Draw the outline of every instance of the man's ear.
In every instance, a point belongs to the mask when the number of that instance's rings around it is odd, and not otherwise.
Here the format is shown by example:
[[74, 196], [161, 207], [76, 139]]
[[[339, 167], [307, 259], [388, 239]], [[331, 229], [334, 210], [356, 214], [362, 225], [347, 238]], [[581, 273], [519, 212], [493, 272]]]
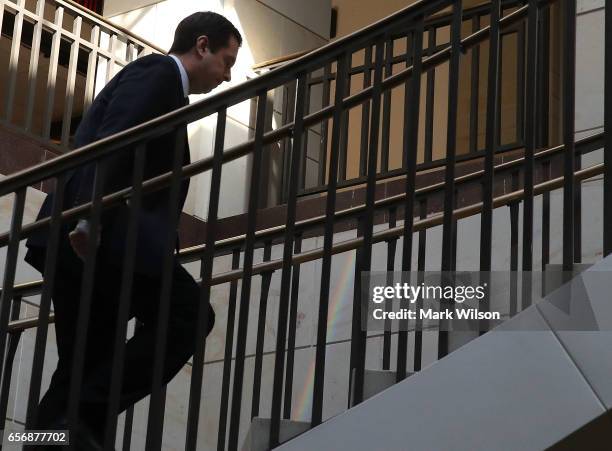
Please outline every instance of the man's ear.
[[210, 52], [209, 43], [208, 37], [205, 35], [201, 35], [203, 36], [199, 36], [196, 40], [196, 50], [199, 55], [204, 55], [206, 52]]

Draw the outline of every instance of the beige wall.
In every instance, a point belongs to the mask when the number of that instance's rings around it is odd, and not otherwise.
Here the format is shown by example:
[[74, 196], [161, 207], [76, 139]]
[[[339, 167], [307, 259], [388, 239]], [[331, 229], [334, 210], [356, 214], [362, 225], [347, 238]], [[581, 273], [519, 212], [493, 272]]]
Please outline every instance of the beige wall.
[[[375, 7], [373, 7], [373, 2], [368, 0], [332, 0], [332, 7], [338, 9], [337, 37], [341, 37], [367, 26], [396, 12], [416, 2], [416, 0], [379, 0], [375, 2]], [[471, 7], [485, 2], [481, 0], [465, 0], [463, 3], [464, 7]]]
[[326, 39], [329, 38], [331, 12], [331, 0], [311, 0], [305, 1], [271, 0], [256, 0], [267, 6], [307, 29]]

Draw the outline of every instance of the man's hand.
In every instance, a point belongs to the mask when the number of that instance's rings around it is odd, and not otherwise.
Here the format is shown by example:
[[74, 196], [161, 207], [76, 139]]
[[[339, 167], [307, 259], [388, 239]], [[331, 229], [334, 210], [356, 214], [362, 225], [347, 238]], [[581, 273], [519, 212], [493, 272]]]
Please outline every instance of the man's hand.
[[[86, 220], [80, 220], [77, 225], [73, 231], [69, 233], [69, 240], [72, 248], [76, 254], [80, 259], [84, 261], [87, 253], [87, 249], [89, 237], [89, 222]], [[97, 244], [99, 244], [100, 238], [98, 234]]]

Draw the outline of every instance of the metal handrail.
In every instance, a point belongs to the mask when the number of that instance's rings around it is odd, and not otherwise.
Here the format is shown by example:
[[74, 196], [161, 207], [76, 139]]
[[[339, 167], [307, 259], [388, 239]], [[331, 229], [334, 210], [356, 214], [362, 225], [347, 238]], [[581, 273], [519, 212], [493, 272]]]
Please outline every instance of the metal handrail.
[[[582, 138], [576, 142], [576, 155], [582, 155], [589, 153], [602, 147], [606, 133], [601, 132]], [[43, 281], [42, 279], [18, 284], [13, 287], [15, 295], [24, 296], [32, 296], [40, 293]], [[196, 261], [203, 255], [206, 246], [203, 244], [181, 249], [178, 254], [180, 263], [187, 263]], [[216, 241], [214, 247], [220, 253], [242, 246], [247, 235], [242, 234]], [[256, 231], [256, 237], [257, 241], [271, 240], [283, 236], [285, 225], [280, 225]], [[375, 205], [377, 209], [391, 207], [404, 201], [406, 193], [403, 193], [377, 200]], [[324, 214], [296, 222], [296, 230], [301, 231], [319, 225], [327, 219]], [[536, 160], [551, 158], [564, 152], [566, 146], [562, 144], [537, 152], [534, 156]], [[415, 196], [420, 197], [434, 194], [444, 190], [445, 182], [439, 182], [415, 190]], [[334, 222], [357, 214], [365, 210], [366, 205], [362, 204], [335, 212]], [[497, 164], [494, 169], [496, 173], [524, 165], [524, 156], [512, 160]], [[454, 178], [457, 185], [480, 179], [484, 174], [484, 170], [478, 170]], [[34, 229], [24, 228], [25, 236]], [[75, 216], [67, 213], [65, 219]]]
[[309, 50], [296, 52], [286, 55], [275, 58], [261, 62], [253, 65], [252, 68], [254, 71], [266, 68], [272, 66], [277, 66], [277, 65], [291, 61], [303, 56], [315, 50], [315, 48]]
[[127, 29], [113, 22], [109, 19], [93, 11], [88, 9], [72, 0], [52, 0], [59, 4], [65, 5], [68, 9], [78, 10], [80, 15], [86, 17], [100, 25], [104, 26], [109, 30], [115, 32], [119, 32], [127, 36], [129, 36], [132, 41], [140, 43], [144, 46], [149, 47], [159, 53], [163, 54], [167, 53], [167, 51]]
[[[494, 209], [523, 199], [525, 190], [519, 189], [493, 198]], [[302, 264], [322, 258], [323, 248], [318, 248], [292, 255], [292, 265]], [[37, 327], [39, 320], [37, 316], [9, 322], [8, 331], [13, 333]], [[331, 247], [333, 255], [357, 249], [363, 244], [363, 239], [359, 237], [336, 243]], [[414, 222], [414, 232], [422, 231], [442, 224], [444, 214], [440, 213]], [[403, 226], [397, 226], [374, 233], [373, 243], [378, 243], [403, 236]], [[454, 221], [479, 214], [482, 210], [482, 201], [474, 204], [454, 209], [453, 214]], [[574, 172], [575, 180], [582, 181], [603, 174], [605, 164], [601, 163]], [[560, 176], [556, 178], [534, 185], [534, 194], [538, 195], [563, 187], [564, 177]], [[238, 269], [213, 276], [211, 280], [211, 286], [223, 284], [241, 279], [244, 270]], [[22, 296], [38, 294], [43, 281], [37, 281], [24, 284], [16, 285], [14, 294]], [[282, 258], [253, 265], [253, 274], [260, 274], [280, 269], [282, 265]], [[405, 198], [405, 193], [379, 200], [377, 205], [403, 202]], [[337, 213], [347, 217], [364, 209], [366, 205], [360, 205]], [[562, 151], [561, 145], [539, 153], [550, 155], [551, 151]], [[496, 169], [504, 165], [516, 165], [524, 162], [521, 158], [496, 167]], [[264, 230], [262, 234], [272, 230], [277, 233], [285, 229], [282, 225], [277, 228]], [[324, 217], [320, 216], [308, 221], [315, 223], [323, 222]], [[51, 314], [48, 322], [53, 322], [55, 314]], [[198, 252], [202, 253], [205, 246], [199, 246]], [[601, 133], [596, 136], [602, 140], [605, 134]], [[482, 175], [483, 170], [477, 172]], [[192, 249], [185, 249], [189, 253]], [[227, 243], [220, 242], [221, 246]]]

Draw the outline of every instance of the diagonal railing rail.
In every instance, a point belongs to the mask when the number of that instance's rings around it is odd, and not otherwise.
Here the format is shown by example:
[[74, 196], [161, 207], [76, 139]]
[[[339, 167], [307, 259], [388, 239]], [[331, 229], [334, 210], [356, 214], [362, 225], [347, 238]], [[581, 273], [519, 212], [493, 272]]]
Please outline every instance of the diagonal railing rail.
[[[257, 324], [259, 332], [267, 320], [266, 305], [272, 271], [279, 271], [273, 375], [270, 386], [270, 448], [279, 444], [281, 418], [291, 418], [293, 372], [300, 265], [318, 259], [322, 261], [317, 309], [318, 321], [310, 423], [315, 426], [324, 420], [326, 362], [333, 255], [356, 250], [355, 274], [374, 268], [373, 245], [386, 242], [390, 254], [400, 242], [403, 247], [401, 269], [412, 270], [412, 236], [419, 234], [418, 268], [424, 268], [426, 257], [421, 239], [431, 227], [442, 226], [442, 270], [456, 267], [457, 220], [473, 215], [481, 215], [481, 268], [491, 265], [491, 216], [494, 209], [522, 201], [525, 206], [540, 194], [545, 205], [551, 201], [545, 197], [551, 190], [564, 188], [564, 262], [574, 259], [575, 207], [570, 200], [580, 183], [605, 171], [602, 165], [576, 170], [574, 156], [602, 148], [603, 136], [599, 135], [574, 143], [572, 122], [566, 117], [563, 144], [555, 146], [534, 139], [542, 113], [532, 100], [549, 93], [538, 92], [541, 66], [539, 19], [551, 4], [561, 4], [568, 23], [568, 43], [575, 39], [570, 23], [575, 16], [575, 0], [560, 1], [493, 2], [479, 10], [491, 24], [480, 28], [480, 16], [469, 16], [472, 33], [464, 37], [460, 30], [465, 19], [460, 1], [423, 0], [365, 29], [323, 47], [241, 85], [1, 180], [0, 196], [15, 195], [10, 232], [0, 235], [0, 246], [8, 248], [0, 304], [0, 349], [6, 369], [10, 368], [6, 342], [25, 327], [38, 326], [27, 409], [34, 417], [40, 392], [52, 290], [48, 276], [42, 283], [14, 285], [20, 242], [45, 227], [52, 232], [44, 275], [50, 275], [56, 264], [60, 225], [88, 217], [93, 231], [99, 227], [102, 210], [117, 208], [129, 200], [131, 215], [128, 243], [124, 258], [123, 281], [130, 281], [134, 258], [136, 211], [148, 194], [170, 187], [175, 194], [181, 181], [207, 171], [212, 174], [205, 244], [179, 253], [180, 261], [201, 261], [201, 306], [211, 300], [211, 286], [230, 283], [220, 406], [205, 406], [219, 413], [216, 449], [236, 449], [245, 433], [245, 365], [253, 277], [260, 274], [263, 281]], [[523, 23], [528, 31], [524, 44], [528, 63], [523, 69], [529, 95], [519, 96], [528, 122], [525, 126], [525, 140], [510, 161], [495, 160], [500, 153], [497, 110], [502, 101], [495, 83], [503, 68], [493, 63], [488, 78], [486, 148], [469, 156], [480, 168], [464, 175], [456, 173], [462, 158], [454, 151], [457, 127], [457, 102], [460, 62], [484, 42], [495, 43], [506, 28]], [[23, 225], [26, 187], [45, 180], [54, 180], [60, 193], [68, 173], [93, 162], [101, 173], [105, 157], [134, 148], [134, 186], [111, 194], [96, 189], [90, 203], [65, 208], [57, 195], [52, 217]], [[216, 114], [214, 155], [181, 167], [179, 162], [156, 177], [142, 182], [144, 143], [179, 130], [187, 124]], [[252, 176], [244, 235], [216, 241], [221, 174], [229, 162], [248, 155], [252, 157]], [[257, 222], [263, 147], [285, 140], [288, 168], [285, 226], [258, 231]], [[429, 84], [434, 69], [448, 63], [448, 92], [447, 143], [443, 161], [433, 161], [431, 145], [422, 166], [417, 165], [421, 94], [429, 106], [433, 100]], [[312, 193], [324, 193], [325, 214], [297, 222], [298, 194], [303, 192], [303, 169], [307, 130], [316, 124], [327, 130], [319, 180], [325, 182]], [[360, 107], [368, 122], [358, 130], [361, 167], [357, 181], [364, 191], [364, 204], [340, 211], [336, 196], [346, 180], [348, 113]], [[196, 351], [193, 360], [186, 433], [186, 449], [197, 449], [206, 347], [206, 309], [200, 309]], [[359, 277], [355, 277], [349, 372], [354, 373], [353, 400], [358, 404], [362, 399], [368, 334], [360, 328], [361, 311]], [[164, 396], [161, 368], [166, 329], [160, 326], [148, 416], [147, 449], [159, 449], [162, 443]], [[404, 87], [401, 138], [402, 166], [390, 172], [383, 162], [389, 137], [384, 118], [389, 118], [384, 97], [398, 87]], [[255, 137], [245, 143], [226, 149], [225, 126], [228, 108], [248, 100], [256, 102]], [[105, 447], [115, 444], [118, 390], [122, 370], [121, 349], [125, 341], [126, 303], [129, 299], [129, 283], [124, 286], [113, 370], [113, 379]], [[274, 131], [264, 128], [269, 91], [295, 83], [295, 108], [290, 119]], [[9, 322], [12, 300], [41, 292], [39, 318]], [[365, 70], [371, 78], [356, 93], [349, 89], [353, 57], [364, 54], [372, 61]], [[258, 333], [254, 381], [252, 416], [261, 410], [263, 334]], [[403, 379], [407, 372], [408, 335], [400, 330], [397, 335], [396, 378]], [[314, 78], [320, 76], [330, 100], [314, 112], [306, 108]], [[437, 46], [434, 31], [425, 27], [447, 14], [451, 7], [448, 44]], [[405, 188], [402, 195], [377, 197], [376, 190], [381, 180], [400, 176]], [[444, 166], [445, 181], [417, 189], [416, 173]], [[77, 413], [82, 369], [74, 366], [70, 397], [73, 419]], [[573, 64], [569, 58], [564, 67], [564, 105], [571, 105]], [[233, 253], [231, 271], [212, 273], [217, 256]], [[349, 220], [357, 236], [338, 243], [336, 239], [342, 220]], [[400, 57], [405, 67], [397, 71], [387, 69], [399, 43], [407, 49]], [[481, 189], [479, 201], [460, 205], [462, 188]], [[82, 285], [82, 310], [91, 308], [92, 276]], [[516, 178], [523, 174], [523, 189], [514, 184], [501, 195], [494, 195], [494, 188]], [[439, 332], [437, 343], [440, 358], [450, 351], [448, 333]], [[420, 368], [423, 336], [415, 332], [414, 369]], [[313, 249], [303, 248], [308, 233], [323, 236], [323, 246]], [[512, 243], [518, 240], [518, 209], [511, 207]], [[83, 342], [90, 319], [83, 313], [78, 325], [78, 342]], [[166, 267], [174, 260], [173, 239], [167, 239]], [[499, 45], [489, 45], [489, 61], [500, 60]], [[378, 232], [380, 212], [388, 212], [388, 228]], [[533, 230], [533, 214], [523, 215], [524, 230]], [[533, 251], [530, 243], [523, 243], [524, 267]], [[162, 290], [161, 311], [169, 308], [169, 292]], [[265, 247], [264, 261], [256, 263], [255, 248]], [[93, 275], [95, 259], [85, 261], [85, 271]], [[432, 126], [425, 126], [424, 141], [431, 143]], [[4, 371], [2, 388], [10, 387], [10, 375]], [[440, 206], [434, 215], [427, 214], [436, 198]], [[390, 356], [390, 335], [385, 335], [385, 355]], [[543, 223], [550, 219], [550, 209], [543, 208]], [[271, 258], [271, 246], [277, 246], [279, 257]], [[178, 142], [173, 154], [179, 155], [183, 148]], [[179, 208], [176, 195], [170, 208]], [[169, 270], [164, 271], [165, 282], [169, 284]], [[428, 86], [420, 93], [422, 79]], [[518, 270], [516, 258], [510, 270]]]

